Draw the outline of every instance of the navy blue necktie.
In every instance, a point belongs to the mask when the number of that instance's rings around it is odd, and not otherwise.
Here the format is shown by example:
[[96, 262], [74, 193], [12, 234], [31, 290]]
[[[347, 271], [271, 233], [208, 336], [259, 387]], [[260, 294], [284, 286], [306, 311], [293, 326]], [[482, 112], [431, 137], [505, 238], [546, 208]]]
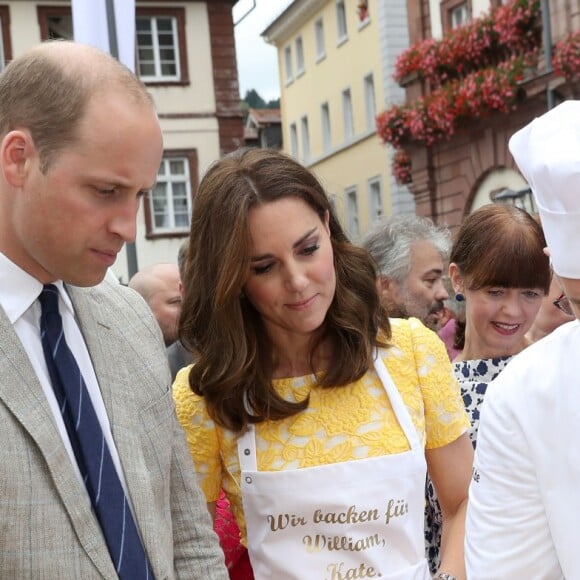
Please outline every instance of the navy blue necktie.
[[130, 508], [82, 375], [76, 361], [65, 340], [61, 318], [58, 308], [58, 289], [53, 285], [45, 285], [39, 298], [42, 309], [40, 325], [44, 354], [53, 387], [76, 459], [90, 497], [93, 508], [102, 530], [112, 559], [120, 579], [127, 580], [153, 578], [147, 557], [140, 539]]

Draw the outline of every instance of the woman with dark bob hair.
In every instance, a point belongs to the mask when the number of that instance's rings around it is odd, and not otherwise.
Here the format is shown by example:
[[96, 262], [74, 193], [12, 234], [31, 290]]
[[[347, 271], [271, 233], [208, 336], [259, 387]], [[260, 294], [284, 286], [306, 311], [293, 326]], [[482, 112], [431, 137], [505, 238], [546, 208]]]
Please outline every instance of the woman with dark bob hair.
[[[457, 337], [455, 346], [462, 350], [453, 362], [453, 367], [471, 423], [469, 434], [475, 449], [480, 413], [488, 383], [499, 375], [512, 358], [529, 344], [526, 336], [550, 287], [551, 274], [549, 259], [544, 253], [546, 242], [540, 224], [525, 211], [511, 205], [489, 204], [477, 209], [465, 219], [455, 237], [450, 256], [449, 275], [458, 300], [465, 303], [465, 320], [458, 327], [461, 331]], [[428, 487], [429, 502], [426, 531], [429, 548], [429, 558], [433, 568], [437, 567], [441, 517], [433, 489]]]
[[426, 465], [436, 486], [443, 509], [446, 533], [440, 578], [464, 578], [463, 533], [466, 501], [473, 451], [466, 434], [468, 423], [444, 346], [435, 335], [416, 320], [388, 320], [377, 295], [375, 266], [367, 251], [348, 242], [323, 189], [314, 175], [290, 157], [271, 150], [244, 148], [218, 161], [206, 172], [196, 195], [191, 228], [180, 336], [184, 344], [198, 353], [196, 364], [179, 372], [174, 387], [178, 416], [186, 432], [194, 462], [211, 512], [222, 487], [230, 500], [257, 578], [312, 579], [374, 578], [430, 579], [423, 541], [424, 488]]

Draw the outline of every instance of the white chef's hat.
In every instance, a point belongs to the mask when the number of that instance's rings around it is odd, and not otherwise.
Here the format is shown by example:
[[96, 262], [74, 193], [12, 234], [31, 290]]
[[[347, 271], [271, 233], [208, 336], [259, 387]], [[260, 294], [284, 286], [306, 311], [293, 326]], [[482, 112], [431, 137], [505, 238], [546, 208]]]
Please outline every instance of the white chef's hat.
[[580, 279], [580, 101], [572, 100], [564, 102], [531, 122], [512, 136], [509, 142], [509, 148], [518, 166], [531, 188], [538, 207], [554, 271], [564, 277]]

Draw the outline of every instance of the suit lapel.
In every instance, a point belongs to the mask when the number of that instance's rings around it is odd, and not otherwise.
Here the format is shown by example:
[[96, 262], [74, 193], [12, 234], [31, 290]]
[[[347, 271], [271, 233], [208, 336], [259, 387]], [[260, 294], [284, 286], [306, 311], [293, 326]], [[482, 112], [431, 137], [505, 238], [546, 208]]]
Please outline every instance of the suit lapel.
[[0, 308], [0, 394], [0, 398], [13, 414], [16, 419], [29, 434], [42, 453], [48, 469], [77, 534], [88, 555], [104, 577], [115, 577], [114, 570], [101, 532], [63, 444], [50, 407], [30, 361], [3, 309]]

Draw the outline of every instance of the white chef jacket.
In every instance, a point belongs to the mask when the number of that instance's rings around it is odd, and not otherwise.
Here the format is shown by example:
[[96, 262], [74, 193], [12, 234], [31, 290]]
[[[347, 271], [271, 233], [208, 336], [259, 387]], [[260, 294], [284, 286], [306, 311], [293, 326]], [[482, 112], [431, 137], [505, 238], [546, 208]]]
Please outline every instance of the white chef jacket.
[[489, 579], [555, 579], [580, 580], [580, 322], [574, 321], [562, 326], [515, 357], [506, 368], [488, 387], [482, 410], [466, 523], [466, 557], [467, 575], [470, 580]]

